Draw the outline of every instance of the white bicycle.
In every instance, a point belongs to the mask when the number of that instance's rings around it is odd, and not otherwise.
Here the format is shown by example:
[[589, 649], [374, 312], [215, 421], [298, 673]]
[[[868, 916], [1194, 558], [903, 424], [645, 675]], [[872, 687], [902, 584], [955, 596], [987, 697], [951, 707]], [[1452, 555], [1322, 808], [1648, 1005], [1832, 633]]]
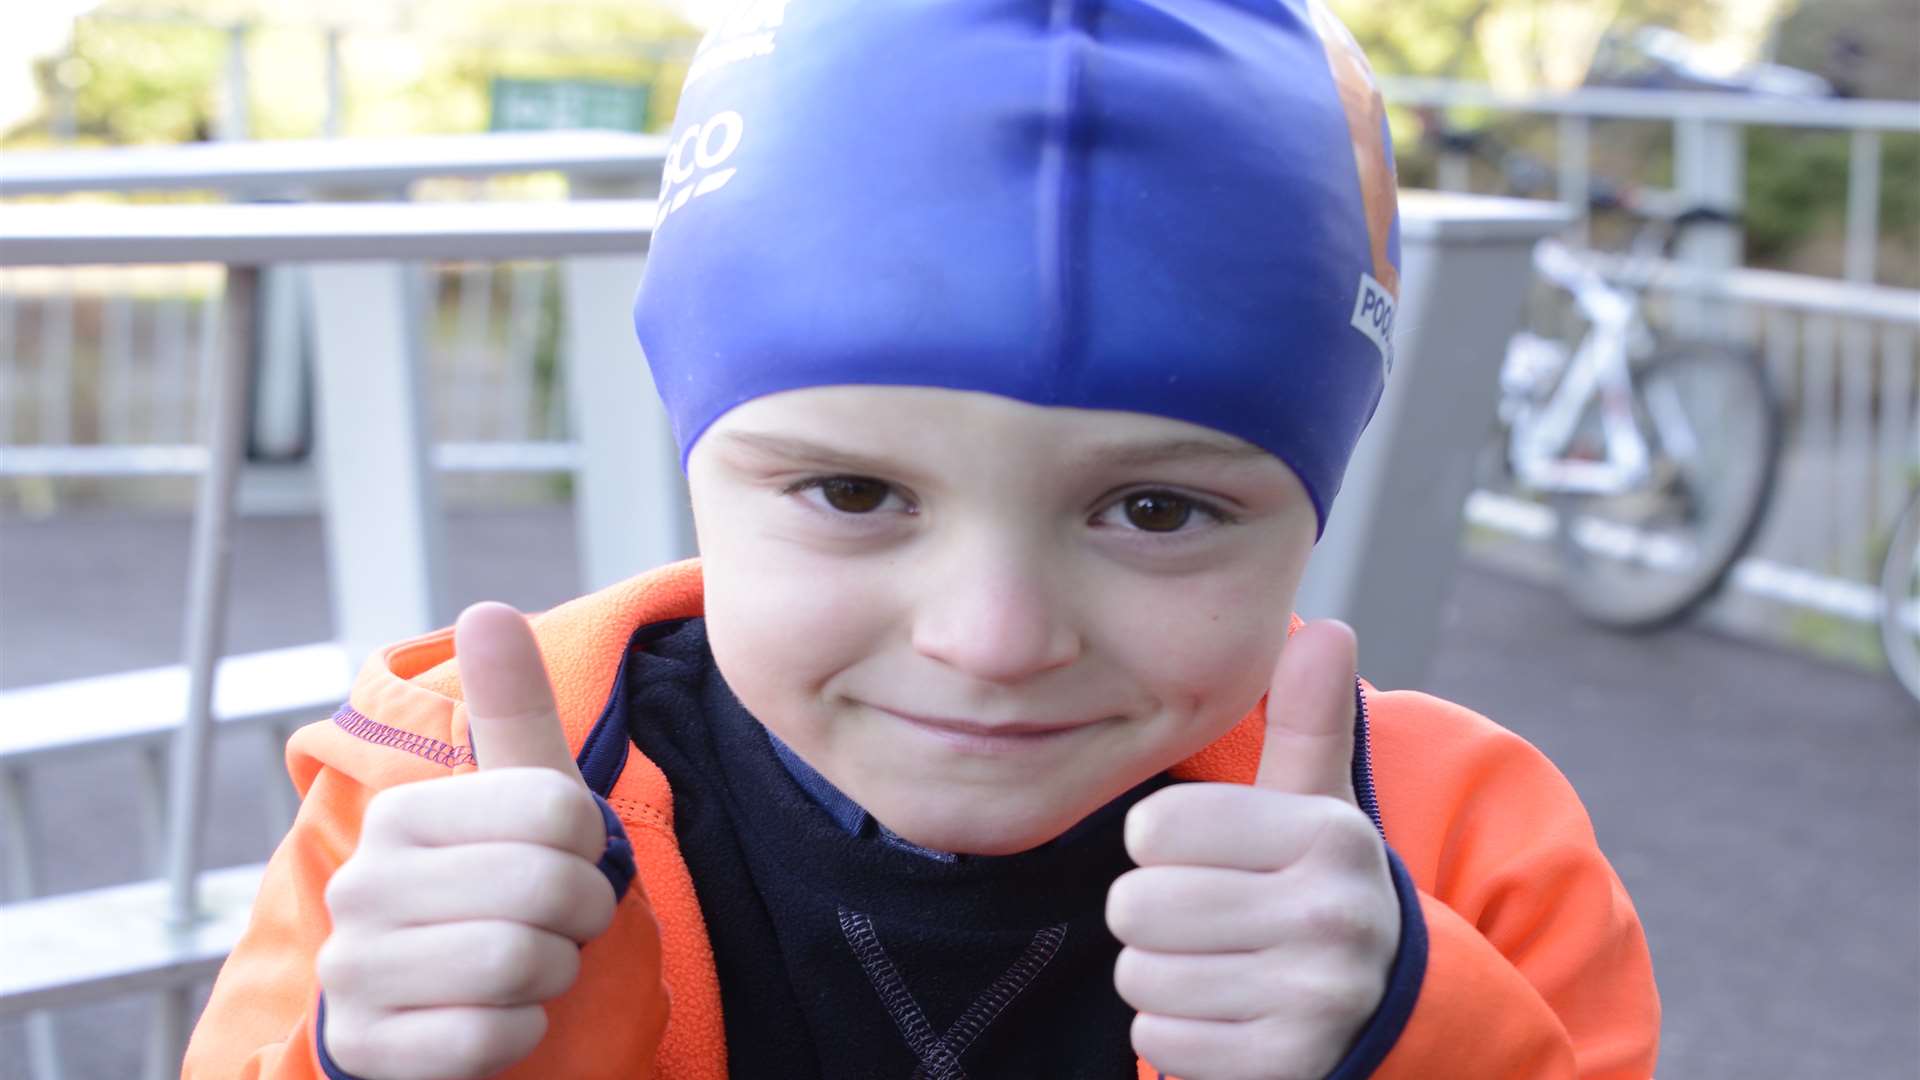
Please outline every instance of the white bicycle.
[[1512, 339], [1502, 368], [1497, 467], [1518, 493], [1542, 497], [1557, 513], [1557, 545], [1563, 589], [1576, 610], [1595, 622], [1618, 629], [1648, 630], [1682, 619], [1714, 594], [1757, 534], [1770, 500], [1781, 444], [1780, 410], [1755, 356], [1726, 342], [1670, 340], [1645, 319], [1640, 289], [1686, 227], [1730, 220], [1718, 211], [1695, 208], [1667, 214], [1635, 210], [1642, 221], [1622, 270], [1610, 279], [1559, 240], [1543, 240], [1534, 251], [1535, 268], [1542, 280], [1569, 295], [1586, 328], [1576, 342], [1524, 331]]

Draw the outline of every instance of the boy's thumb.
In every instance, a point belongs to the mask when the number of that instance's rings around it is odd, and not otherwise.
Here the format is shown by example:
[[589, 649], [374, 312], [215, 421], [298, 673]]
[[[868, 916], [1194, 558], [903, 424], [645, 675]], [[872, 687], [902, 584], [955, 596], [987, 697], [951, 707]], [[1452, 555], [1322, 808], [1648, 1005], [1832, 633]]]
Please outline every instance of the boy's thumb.
[[550, 768], [580, 777], [557, 713], [553, 691], [537, 644], [525, 617], [513, 607], [498, 602], [483, 602], [467, 608], [455, 623], [455, 649], [477, 761], [480, 769], [529, 766]]
[[1330, 796], [1358, 804], [1352, 785], [1351, 765], [1354, 752], [1356, 639], [1351, 627], [1334, 620], [1318, 620], [1299, 628], [1283, 647], [1267, 699], [1264, 741], [1256, 785], [1297, 794]]

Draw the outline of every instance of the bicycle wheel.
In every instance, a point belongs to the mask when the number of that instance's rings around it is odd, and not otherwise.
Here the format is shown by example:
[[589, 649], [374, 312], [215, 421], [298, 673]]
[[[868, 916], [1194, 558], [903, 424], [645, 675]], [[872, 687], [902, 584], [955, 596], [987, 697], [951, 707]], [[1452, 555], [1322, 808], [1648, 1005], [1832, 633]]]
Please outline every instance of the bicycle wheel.
[[[1674, 346], [1635, 369], [1635, 419], [1648, 443], [1650, 476], [1639, 488], [1623, 494], [1564, 496], [1555, 500], [1563, 589], [1575, 608], [1586, 618], [1613, 629], [1648, 631], [1681, 620], [1713, 595], [1756, 535], [1771, 497], [1782, 442], [1779, 409], [1756, 358], [1743, 351], [1709, 343]], [[1581, 419], [1572, 453], [1601, 457], [1601, 428], [1597, 401]]]
[[1893, 533], [1880, 576], [1881, 613], [1879, 626], [1884, 655], [1894, 676], [1911, 695], [1920, 700], [1920, 577], [1915, 577], [1920, 565], [1920, 491], [1905, 507]]

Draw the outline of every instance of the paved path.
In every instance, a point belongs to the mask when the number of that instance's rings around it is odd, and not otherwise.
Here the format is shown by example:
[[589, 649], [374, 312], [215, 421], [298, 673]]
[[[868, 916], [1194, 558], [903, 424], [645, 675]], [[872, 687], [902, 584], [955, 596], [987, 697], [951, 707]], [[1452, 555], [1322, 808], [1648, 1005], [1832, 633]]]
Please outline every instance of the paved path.
[[[1600, 837], [1630, 888], [1649, 931], [1667, 1012], [1661, 1080], [1841, 1077], [1913, 1080], [1920, 1057], [1920, 711], [1883, 680], [1689, 629], [1643, 639], [1614, 637], [1577, 623], [1549, 591], [1472, 569], [1460, 577], [1447, 615], [1448, 633], [1426, 688], [1488, 713], [1537, 743], [1559, 763], [1586, 797]], [[174, 661], [178, 657], [187, 522], [171, 517], [68, 515], [39, 524], [0, 519], [0, 686]], [[42, 869], [47, 888], [66, 891], [139, 875], [131, 763], [105, 760], [39, 770], [36, 808], [60, 856]], [[252, 649], [314, 641], [330, 633], [319, 527], [308, 518], [247, 520], [237, 550], [233, 648]], [[554, 510], [456, 515], [449, 528], [453, 603], [492, 596], [540, 608], [570, 594], [575, 564], [569, 521]], [[220, 864], [259, 859], [268, 848], [257, 821], [264, 801], [261, 746], [230, 739], [219, 748], [211, 857]], [[61, 1022], [73, 1080], [117, 1080], [135, 1075], [143, 1005], [131, 1000], [69, 1011]], [[0, 1079], [13, 1080], [21, 1058], [20, 1024], [0, 1024]]]

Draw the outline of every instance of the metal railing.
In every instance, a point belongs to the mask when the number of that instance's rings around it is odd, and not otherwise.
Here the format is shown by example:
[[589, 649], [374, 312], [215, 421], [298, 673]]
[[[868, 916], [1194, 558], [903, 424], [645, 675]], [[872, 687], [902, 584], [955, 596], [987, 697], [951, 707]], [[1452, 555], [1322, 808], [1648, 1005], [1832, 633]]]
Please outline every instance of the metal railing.
[[[1755, 270], [1710, 274], [1670, 262], [1650, 276], [1622, 260], [1597, 260], [1612, 279], [1647, 289], [1655, 321], [1671, 321], [1670, 309], [1683, 300], [1712, 304], [1726, 338], [1757, 351], [1782, 404], [1789, 432], [1772, 509], [1758, 540], [1731, 577], [1734, 589], [1795, 608], [1867, 623], [1879, 617], [1875, 581], [1880, 547], [1907, 499], [1920, 455], [1920, 351], [1920, 292]], [[1468, 505], [1469, 521], [1517, 536], [1545, 540], [1554, 530], [1553, 513], [1545, 507], [1488, 492], [1477, 492]]]
[[[1914, 339], [1920, 334], [1920, 291], [1875, 284], [1886, 134], [1920, 134], [1920, 102], [1778, 99], [1718, 93], [1585, 89], [1561, 94], [1505, 95], [1482, 85], [1423, 79], [1387, 79], [1385, 91], [1397, 106], [1476, 109], [1553, 119], [1558, 199], [1584, 219], [1593, 183], [1589, 165], [1594, 123], [1609, 120], [1655, 121], [1672, 125], [1675, 194], [1680, 202], [1738, 213], [1744, 202], [1744, 131], [1755, 126], [1846, 132], [1851, 146], [1846, 194], [1844, 277], [1834, 278], [1743, 268], [1741, 235], [1734, 229], [1707, 230], [1683, 244], [1678, 261], [1630, 282], [1647, 290], [1650, 314], [1667, 325], [1683, 325], [1690, 334], [1716, 334], [1759, 349], [1785, 412], [1788, 439], [1770, 518], [1752, 552], [1731, 578], [1735, 590], [1802, 610], [1863, 622], [1876, 618], [1878, 602], [1872, 588], [1877, 549], [1904, 501], [1920, 458], [1920, 408]], [[1552, 530], [1553, 514], [1543, 507], [1480, 491], [1468, 507], [1473, 522], [1519, 537], [1542, 538]], [[1442, 156], [1438, 169], [1442, 187], [1466, 188], [1474, 174], [1458, 154]], [[1620, 279], [1630, 264], [1595, 256]]]
[[[1505, 94], [1485, 85], [1447, 80], [1398, 77], [1383, 79], [1383, 90], [1394, 106], [1446, 109], [1471, 108], [1507, 114], [1552, 117], [1556, 122], [1556, 171], [1560, 199], [1584, 222], [1592, 188], [1591, 157], [1594, 123], [1603, 120], [1635, 120], [1668, 123], [1672, 129], [1675, 190], [1686, 202], [1735, 211], [1745, 202], [1744, 130], [1753, 127], [1822, 129], [1851, 135], [1845, 223], [1844, 279], [1869, 284], [1876, 280], [1883, 165], [1882, 138], [1889, 133], [1920, 133], [1920, 102], [1785, 98], [1710, 92], [1583, 89], [1562, 93]], [[1437, 187], [1463, 191], [1469, 183], [1463, 155], [1442, 154]], [[1738, 245], [1722, 242], [1692, 251], [1695, 265], [1733, 266], [1740, 263]]]
[[[18, 268], [0, 274], [0, 470], [40, 509], [50, 509], [56, 490], [50, 478], [149, 476], [191, 472], [197, 459], [182, 443], [192, 427], [194, 373], [204, 366], [216, 319], [219, 273], [209, 266]], [[655, 190], [666, 149], [664, 137], [610, 132], [554, 132], [407, 138], [289, 141], [10, 155], [0, 179], [0, 198], [36, 198], [93, 193], [209, 192], [228, 199], [502, 198], [562, 195], [646, 195]], [[503, 263], [452, 259], [421, 268], [417, 304], [429, 380], [444, 390], [432, 397], [441, 464], [454, 471], [563, 472], [571, 463], [554, 329], [564, 297], [554, 265], [531, 259]], [[250, 437], [256, 455], [268, 459], [302, 458], [309, 449], [311, 402], [302, 368], [313, 333], [302, 269], [270, 269], [263, 281], [262, 344]]]
[[[155, 731], [170, 732], [171, 760], [163, 786], [149, 754], [148, 802], [164, 805], [166, 880], [0, 907], [0, 938], [9, 960], [0, 985], [0, 1014], [149, 986], [162, 986], [148, 1064], [150, 1076], [175, 1069], [191, 1018], [190, 986], [224, 955], [250, 896], [244, 871], [212, 875], [202, 889], [201, 846], [209, 747], [216, 717], [277, 722], [345, 694], [343, 658], [359, 659], [373, 644], [426, 630], [439, 622], [437, 510], [423, 431], [404, 263], [427, 258], [490, 262], [525, 257], [566, 259], [568, 348], [594, 362], [575, 364], [574, 417], [584, 434], [579, 509], [602, 551], [621, 553], [620, 576], [682, 555], [677, 459], [651, 396], [626, 313], [657, 209], [651, 200], [501, 205], [334, 204], [86, 208], [56, 207], [0, 211], [0, 265], [29, 266], [95, 263], [209, 262], [226, 266], [218, 343], [201, 375], [208, 404], [187, 607], [185, 672], [132, 674], [0, 694], [11, 723], [0, 731], [0, 798], [15, 890], [28, 887], [33, 838], [23, 793], [27, 761], [54, 752], [150, 745]], [[251, 325], [259, 305], [262, 264], [309, 262], [334, 591], [344, 645], [220, 663], [223, 674], [267, 668], [279, 673], [223, 704], [213, 680], [224, 642], [226, 563], [234, 486], [245, 440], [242, 422], [257, 341]], [[161, 698], [137, 710], [111, 708], [104, 698], [160, 677], [183, 677], [186, 703]], [[111, 949], [62, 949], [46, 929], [78, 920], [127, 946], [116, 965]], [[30, 1052], [37, 1072], [51, 1076], [60, 1068], [49, 1021], [43, 1013], [29, 1023]], [[71, 712], [100, 730], [52, 745], [35, 735]]]

